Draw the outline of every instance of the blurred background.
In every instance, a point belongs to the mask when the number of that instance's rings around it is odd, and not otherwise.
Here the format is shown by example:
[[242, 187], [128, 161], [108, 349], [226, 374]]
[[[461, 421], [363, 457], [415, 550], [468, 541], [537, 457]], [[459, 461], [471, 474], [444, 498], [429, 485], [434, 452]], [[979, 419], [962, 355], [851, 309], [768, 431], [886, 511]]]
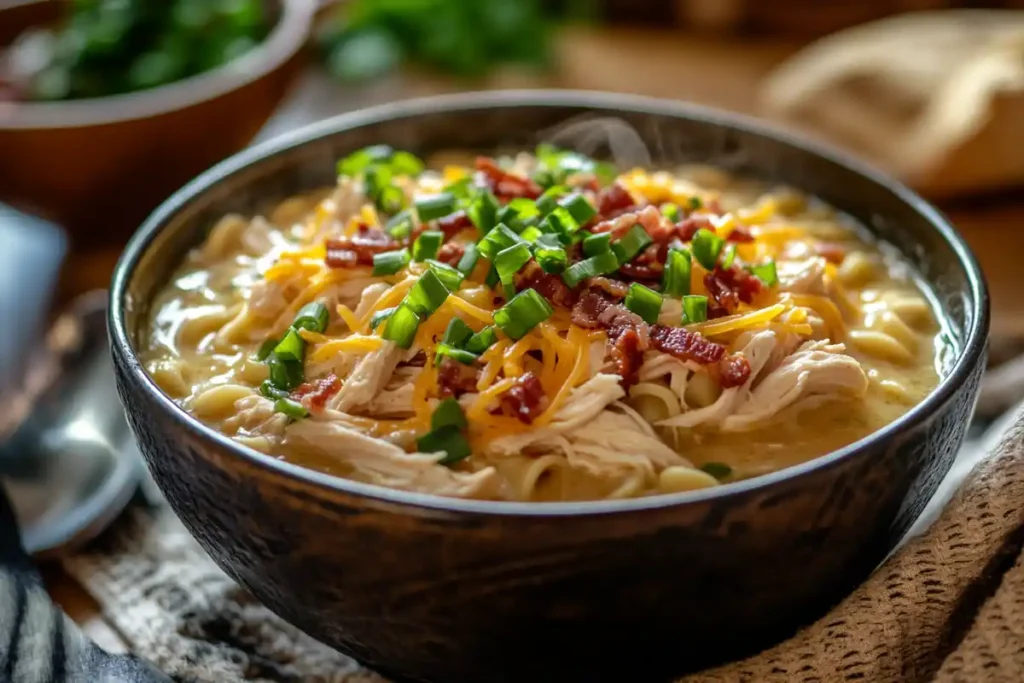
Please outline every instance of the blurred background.
[[[88, 366], [85, 352], [103, 338], [102, 297], [83, 300], [78, 295], [106, 287], [123, 243], [152, 209], [201, 171], [251, 144], [331, 115], [404, 98], [465, 90], [550, 87], [614, 91], [677, 99], [747, 113], [837, 145], [908, 182], [950, 215], [976, 251], [988, 276], [993, 296], [993, 357], [1000, 362], [1024, 352], [1024, 307], [1015, 232], [1024, 224], [1024, 0], [977, 2], [940, 0], [199, 0], [0, 0], [0, 418], [0, 466], [13, 444], [30, 444], [68, 414], [97, 423], [108, 418], [63, 412], [62, 396], [79, 408], [86, 401], [55, 379]], [[74, 618], [94, 624], [93, 635], [106, 640], [89, 600], [57, 570], [49, 585]], [[16, 506], [65, 519], [67, 510], [54, 514], [52, 482], [31, 479], [37, 468], [20, 459], [31, 485]], [[1024, 393], [1024, 360], [1003, 376], [1004, 399], [992, 413]], [[35, 351], [44, 346], [61, 357], [49, 372], [24, 374]], [[108, 489], [106, 507], [118, 512], [137, 481], [128, 473], [120, 490]], [[49, 547], [90, 530], [62, 530]], [[82, 444], [70, 439], [52, 465]], [[51, 411], [32, 410], [43, 399], [54, 402]], [[47, 337], [39, 334], [61, 312]]]

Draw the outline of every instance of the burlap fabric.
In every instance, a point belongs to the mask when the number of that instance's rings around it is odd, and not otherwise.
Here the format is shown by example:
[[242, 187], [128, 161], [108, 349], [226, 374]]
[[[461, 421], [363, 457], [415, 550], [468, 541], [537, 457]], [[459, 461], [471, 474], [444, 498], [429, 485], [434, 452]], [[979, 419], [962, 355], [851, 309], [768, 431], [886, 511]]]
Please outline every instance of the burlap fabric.
[[[1023, 682], [1024, 675], [1024, 413], [1019, 413], [993, 453], [975, 470], [929, 530], [908, 543], [877, 570], [865, 584], [820, 621], [788, 641], [756, 657], [683, 679], [688, 683], [829, 683], [842, 681], [899, 682]], [[97, 598], [105, 613], [136, 651], [180, 681], [287, 683], [362, 683], [384, 679], [302, 634], [273, 615], [222, 574], [168, 512], [137, 511], [89, 552], [67, 559], [66, 568]]]

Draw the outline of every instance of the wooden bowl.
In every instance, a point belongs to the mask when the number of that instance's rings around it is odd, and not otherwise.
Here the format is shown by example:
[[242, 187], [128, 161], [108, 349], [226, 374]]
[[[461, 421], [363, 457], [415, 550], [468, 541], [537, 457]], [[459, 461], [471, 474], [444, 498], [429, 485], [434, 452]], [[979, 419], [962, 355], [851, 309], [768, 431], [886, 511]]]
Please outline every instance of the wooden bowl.
[[[238, 155], [200, 177], [166, 202], [129, 242], [113, 280], [109, 323], [120, 395], [151, 471], [176, 513], [219, 565], [273, 610], [318, 639], [402, 680], [466, 683], [518, 681], [621, 681], [655, 680], [748, 653], [783, 638], [823, 613], [876, 567], [914, 521], [949, 468], [965, 434], [983, 370], [989, 303], [979, 266], [958, 234], [940, 214], [906, 188], [831, 152], [738, 117], [661, 100], [594, 93], [511, 91], [450, 96], [400, 103], [342, 116]], [[639, 132], [657, 162], [704, 161], [797, 186], [852, 214], [912, 261], [943, 304], [957, 352], [950, 371], [926, 399], [892, 424], [857, 443], [810, 462], [768, 475], [701, 491], [629, 500], [565, 503], [524, 503], [459, 500], [387, 489], [313, 472], [249, 449], [193, 419], [161, 392], [137, 359], [153, 296], [222, 213], [255, 213], [274, 200], [334, 182], [335, 160], [364, 145], [385, 143], [423, 153], [439, 149], [535, 145], [541, 132], [582, 114], [623, 118]]]
[[[0, 199], [55, 221], [69, 230], [80, 247], [125, 239], [165, 197], [204, 170], [246, 146], [274, 111], [295, 75], [310, 28], [315, 3], [311, 0], [276, 0], [276, 24], [262, 44], [242, 57], [211, 71], [149, 90], [94, 99], [53, 102], [0, 103]], [[51, 24], [58, 16], [63, 3], [37, 0], [0, 10], [0, 44], [6, 44], [27, 27]]]

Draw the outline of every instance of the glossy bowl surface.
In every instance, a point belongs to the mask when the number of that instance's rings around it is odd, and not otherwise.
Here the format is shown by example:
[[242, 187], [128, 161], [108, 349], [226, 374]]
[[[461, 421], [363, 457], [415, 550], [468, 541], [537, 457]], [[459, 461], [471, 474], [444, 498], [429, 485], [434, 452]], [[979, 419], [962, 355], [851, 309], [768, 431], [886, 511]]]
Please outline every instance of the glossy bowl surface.
[[[93, 246], [98, 242], [122, 242], [163, 199], [201, 172], [248, 145], [282, 100], [297, 70], [315, 11], [315, 0], [273, 0], [268, 3], [277, 22], [265, 40], [250, 52], [213, 70], [152, 89], [99, 98], [51, 102], [0, 103], [0, 200], [48, 218], [70, 230], [82, 246]], [[65, 2], [32, 0], [0, 9], [0, 47], [27, 28], [53, 24]]]
[[[911, 191], [849, 160], [741, 117], [666, 101], [611, 94], [549, 91], [512, 91], [458, 95], [399, 103], [338, 117], [238, 155], [198, 178], [164, 204], [132, 238], [113, 278], [110, 313], [112, 344], [122, 402], [153, 474], [178, 515], [218, 564], [276, 612], [307, 632], [394, 677], [435, 682], [652, 680], [751, 653], [821, 615], [877, 566], [912, 523], [948, 469], [963, 439], [984, 366], [989, 303], [979, 266], [960, 237], [939, 213]], [[456, 500], [379, 488], [312, 472], [247, 449], [190, 418], [156, 387], [133, 352], [144, 330], [153, 294], [222, 213], [253, 213], [292, 193], [332, 183], [335, 159], [361, 146], [381, 142], [423, 153], [438, 149], [533, 146], [564, 122], [612, 116], [633, 126], [651, 154], [627, 144], [625, 163], [701, 161], [795, 185], [845, 210], [902, 251], [917, 267], [949, 319], [949, 336], [958, 351], [938, 389], [896, 422], [855, 444], [808, 463], [762, 477], [698, 492], [630, 500], [539, 504]]]

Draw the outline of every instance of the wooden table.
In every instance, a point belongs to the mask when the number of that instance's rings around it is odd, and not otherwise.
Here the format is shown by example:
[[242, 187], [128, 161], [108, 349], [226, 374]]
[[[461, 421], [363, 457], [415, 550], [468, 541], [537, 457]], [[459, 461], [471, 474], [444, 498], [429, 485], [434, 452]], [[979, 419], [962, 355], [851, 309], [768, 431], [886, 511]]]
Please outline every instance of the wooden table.
[[[546, 86], [615, 91], [683, 99], [754, 114], [756, 83], [773, 67], [800, 46], [786, 41], [747, 41], [715, 40], [665, 32], [610, 30], [575, 30], [565, 35], [560, 45], [562, 65], [557, 77], [542, 80], [503, 72], [483, 87], [529, 87]], [[994, 345], [1016, 345], [1024, 336], [1024, 297], [1016, 293], [1022, 270], [1014, 231], [1024, 224], [1024, 191], [985, 201], [942, 206], [966, 237], [980, 259], [991, 286], [993, 306]], [[269, 125], [268, 134], [348, 109], [404, 97], [455, 90], [466, 87], [448, 80], [424, 75], [397, 77], [358, 91], [334, 87], [311, 73], [280, 117]], [[100, 644], [114, 650], [124, 649], [124, 641], [100, 615], [97, 604], [57, 567], [48, 567], [44, 573], [54, 599]], [[62, 286], [64, 294], [106, 287], [117, 251], [71, 254]]]

